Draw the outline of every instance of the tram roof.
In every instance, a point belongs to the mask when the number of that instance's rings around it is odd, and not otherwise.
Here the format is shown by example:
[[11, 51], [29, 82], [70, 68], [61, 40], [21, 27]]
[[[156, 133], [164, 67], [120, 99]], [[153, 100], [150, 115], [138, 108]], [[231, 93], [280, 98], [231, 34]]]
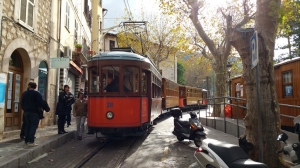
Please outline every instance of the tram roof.
[[150, 59], [150, 58], [146, 56], [142, 56], [131, 52], [117, 51], [112, 51], [110, 52], [104, 52], [96, 55], [91, 58], [91, 61], [104, 60], [122, 60], [137, 61], [146, 62], [150, 64], [156, 69], [157, 73], [159, 73], [156, 66], [155, 65]]
[[101, 53], [97, 55], [93, 56], [91, 60], [105, 60], [109, 59], [124, 60], [134, 60], [139, 61], [152, 63], [149, 58], [133, 53], [129, 52], [115, 51], [111, 51], [113, 52], [107, 52]]

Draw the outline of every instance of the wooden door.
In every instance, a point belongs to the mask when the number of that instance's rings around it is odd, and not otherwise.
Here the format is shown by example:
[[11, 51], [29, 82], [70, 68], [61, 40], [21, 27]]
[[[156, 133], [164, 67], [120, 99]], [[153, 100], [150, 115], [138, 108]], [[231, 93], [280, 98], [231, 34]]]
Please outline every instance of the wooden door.
[[20, 129], [22, 120], [22, 111], [20, 106], [21, 94], [22, 96], [21, 92], [22, 88], [21, 87], [23, 73], [15, 71], [10, 71], [8, 74], [8, 80], [6, 100], [5, 113], [5, 131], [12, 130]]
[[21, 58], [23, 58], [21, 56], [17, 50], [15, 50], [12, 54], [10, 58], [9, 65], [9, 71], [7, 79], [6, 97], [5, 112], [5, 131], [16, 130], [17, 130], [21, 128], [22, 118], [22, 112], [20, 104], [22, 92], [23, 74], [23, 63]]

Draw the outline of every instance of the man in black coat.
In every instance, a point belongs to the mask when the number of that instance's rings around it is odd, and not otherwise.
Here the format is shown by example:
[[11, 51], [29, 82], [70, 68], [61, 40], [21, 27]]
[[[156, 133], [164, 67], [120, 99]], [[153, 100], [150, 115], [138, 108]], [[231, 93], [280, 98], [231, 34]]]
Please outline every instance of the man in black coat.
[[39, 92], [35, 90], [37, 86], [38, 85], [34, 82], [30, 82], [32, 83], [29, 83], [30, 87], [27, 91], [23, 93], [21, 101], [21, 108], [23, 109], [24, 113], [26, 126], [25, 127], [25, 144], [28, 146], [38, 146], [34, 142], [35, 133], [39, 123], [40, 118], [39, 117], [39, 112], [38, 108], [40, 107], [44, 109], [48, 112], [50, 111], [48, 104], [46, 104], [42, 98], [42, 96]]
[[63, 91], [59, 93], [59, 100], [56, 107], [56, 115], [58, 115], [58, 124], [57, 122], [58, 128], [58, 134], [62, 134], [67, 133], [64, 129], [64, 127], [66, 120], [66, 116], [70, 113], [72, 109], [71, 106], [74, 102], [75, 101], [74, 97], [69, 91], [69, 87], [68, 85], [64, 85], [64, 89]]
[[[25, 139], [25, 133], [26, 123], [25, 119], [26, 121], [24, 113], [22, 119], [22, 124], [21, 128], [20, 137], [21, 139]], [[27, 89], [22, 95], [23, 98], [24, 93], [30, 89], [30, 85], [31, 81], [30, 83], [29, 81]]]
[[112, 76], [108, 76], [107, 83], [108, 81], [108, 83], [104, 90], [106, 92], [118, 92], [119, 90], [118, 83], [116, 79], [112, 79], [114, 78]]

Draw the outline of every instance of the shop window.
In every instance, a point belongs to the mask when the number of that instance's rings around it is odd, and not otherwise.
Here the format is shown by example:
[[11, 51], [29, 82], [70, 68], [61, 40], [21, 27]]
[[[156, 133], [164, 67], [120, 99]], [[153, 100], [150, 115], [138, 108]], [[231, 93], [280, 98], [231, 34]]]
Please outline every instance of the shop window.
[[102, 67], [101, 71], [102, 75], [102, 88], [103, 92], [119, 92], [119, 78], [120, 74], [119, 72], [119, 68], [120, 67], [111, 65], [112, 66], [108, 66]]
[[98, 93], [99, 91], [99, 75], [97, 67], [93, 67], [89, 69], [89, 93]]
[[292, 71], [286, 71], [284, 72], [283, 73], [283, 93], [284, 91], [283, 95], [286, 96], [291, 96], [293, 95], [293, 91], [292, 78]]
[[241, 95], [240, 83], [236, 83], [235, 87], [236, 85], [235, 93], [236, 91], [235, 96], [236, 97], [238, 98], [242, 96]]
[[124, 67], [123, 72], [123, 92], [131, 92], [138, 93], [139, 87], [139, 68], [135, 67]]
[[43, 99], [46, 100], [47, 86], [47, 77], [48, 71], [47, 66], [45, 61], [42, 61], [39, 66], [39, 70], [38, 85], [38, 90], [41, 94]]

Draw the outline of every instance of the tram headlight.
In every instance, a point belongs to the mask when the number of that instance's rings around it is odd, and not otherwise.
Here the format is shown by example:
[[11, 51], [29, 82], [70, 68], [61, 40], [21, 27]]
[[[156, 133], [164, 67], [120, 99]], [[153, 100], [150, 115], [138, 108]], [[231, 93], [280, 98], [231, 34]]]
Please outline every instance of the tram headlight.
[[110, 111], [106, 113], [106, 118], [108, 119], [112, 119], [114, 116], [113, 112]]

